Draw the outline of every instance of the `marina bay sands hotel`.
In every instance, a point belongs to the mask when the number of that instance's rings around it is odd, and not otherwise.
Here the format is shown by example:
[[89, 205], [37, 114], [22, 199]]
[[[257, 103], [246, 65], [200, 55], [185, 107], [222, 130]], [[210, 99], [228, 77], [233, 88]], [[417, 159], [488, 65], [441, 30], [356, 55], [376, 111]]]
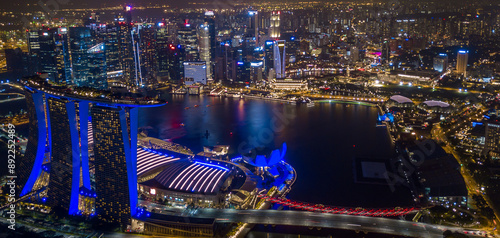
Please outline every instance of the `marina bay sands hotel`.
[[[138, 195], [137, 172], [137, 149], [138, 107], [158, 107], [165, 103], [149, 98], [136, 98], [112, 97], [109, 92], [53, 85], [38, 77], [22, 79], [25, 89], [29, 121], [29, 135], [25, 155], [18, 163], [18, 178], [17, 187], [20, 197], [47, 186], [47, 195], [44, 200], [48, 206], [71, 215], [80, 215], [86, 202], [91, 201], [94, 211], [88, 211], [88, 215], [96, 215], [99, 220], [112, 223], [128, 224], [137, 212]], [[94, 159], [89, 163], [89, 158]]]

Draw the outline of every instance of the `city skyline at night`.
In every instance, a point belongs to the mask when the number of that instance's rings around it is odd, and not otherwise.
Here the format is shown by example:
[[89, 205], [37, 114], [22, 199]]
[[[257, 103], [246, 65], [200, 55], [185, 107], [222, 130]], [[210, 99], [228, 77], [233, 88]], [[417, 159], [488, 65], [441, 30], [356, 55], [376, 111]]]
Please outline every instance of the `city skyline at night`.
[[500, 2], [482, 1], [310, 1], [189, 1], [185, 2], [159, 1], [21, 1], [0, 4], [0, 152], [3, 158], [0, 167], [0, 231], [8, 237], [373, 237], [500, 237], [500, 42]]

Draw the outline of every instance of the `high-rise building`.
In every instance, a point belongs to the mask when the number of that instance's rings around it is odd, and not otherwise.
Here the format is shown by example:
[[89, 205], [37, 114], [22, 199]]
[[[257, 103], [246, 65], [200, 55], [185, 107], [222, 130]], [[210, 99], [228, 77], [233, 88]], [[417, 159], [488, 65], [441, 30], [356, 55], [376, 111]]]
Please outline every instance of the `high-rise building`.
[[274, 41], [270, 40], [266, 40], [264, 44], [264, 70], [266, 77], [269, 73], [270, 69], [274, 67], [273, 63], [274, 61]]
[[456, 72], [456, 73], [461, 74], [463, 74], [464, 77], [466, 77], [466, 72], [468, 60], [468, 51], [466, 50], [459, 50], [457, 55]]
[[57, 28], [57, 34], [54, 34], [54, 40], [55, 48], [54, 46], [55, 56], [56, 67], [55, 82], [63, 84], [68, 84], [68, 81], [71, 77], [71, 59], [69, 54], [68, 45], [68, 28], [64, 27], [59, 27], [61, 28]]
[[27, 106], [27, 112], [29, 120], [28, 126], [29, 126], [28, 142], [24, 156], [22, 160], [19, 160], [19, 163], [17, 171], [18, 175], [18, 179], [16, 185], [19, 195], [23, 196], [36, 189], [34, 186], [40, 172], [41, 172], [46, 150], [46, 144], [48, 143], [47, 132], [47, 127], [45, 115], [44, 94], [27, 87], [25, 89], [25, 95]]
[[174, 82], [180, 82], [180, 81], [183, 77], [184, 70], [183, 69], [183, 64], [185, 60], [185, 55], [183, 47], [179, 44], [180, 45], [169, 44], [168, 49], [166, 54], [168, 65], [169, 79]]
[[276, 40], [278, 41], [274, 41], [274, 48], [273, 52], [274, 58], [274, 69], [276, 73], [276, 79], [281, 79], [286, 77], [285, 74], [285, 68], [286, 58], [285, 45], [286, 41], [284, 40]]
[[[212, 79], [214, 75], [214, 70], [216, 54], [216, 49], [217, 45], [215, 23], [215, 16], [213, 11], [206, 11], [205, 14], [204, 25], [209, 27], [208, 28], [208, 32], [210, 45], [210, 64], [207, 64], [207, 75], [208, 79]], [[209, 75], [208, 72], [212, 72]], [[210, 71], [209, 69], [208, 67], [210, 67]]]
[[359, 50], [356, 46], [352, 46], [349, 51], [349, 57], [352, 62], [356, 62], [359, 61]]
[[111, 24], [106, 24], [103, 34], [103, 38], [105, 45], [105, 54], [107, 71], [106, 73], [108, 79], [119, 79], [117, 80], [123, 79], [122, 59], [120, 55], [120, 48], [119, 31], [121, 23], [115, 23]]
[[[29, 45], [30, 49], [30, 55], [37, 57], [37, 72], [42, 73], [48, 73], [48, 79], [54, 81], [57, 74], [56, 61], [56, 55], [54, 39], [54, 30], [42, 29], [44, 30], [39, 30], [37, 34], [30, 34], [30, 39], [32, 40]], [[36, 37], [38, 39], [33, 39]]]
[[168, 60], [169, 46], [170, 41], [169, 40], [169, 33], [166, 22], [160, 22], [157, 24], [157, 28], [155, 32], [155, 41], [156, 65], [157, 63], [156, 70], [157, 81], [163, 81], [167, 79], [169, 74], [169, 64]]
[[443, 53], [441, 53], [437, 55], [439, 56], [434, 57], [433, 60], [433, 66], [434, 70], [438, 71], [439, 72], [443, 72], [447, 70], [448, 62], [448, 58], [447, 54]]
[[[25, 156], [19, 166], [19, 188], [21, 196], [39, 189], [37, 182], [43, 168], [42, 164], [50, 162], [48, 189], [46, 200], [48, 205], [58, 211], [62, 211], [70, 215], [78, 215], [89, 210], [82, 210], [81, 203], [85, 197], [92, 197], [95, 201], [95, 215], [101, 220], [106, 222], [120, 224], [125, 227], [136, 213], [137, 201], [137, 128], [138, 107], [147, 106], [159, 106], [164, 104], [156, 102], [152, 104], [148, 103], [141, 104], [140, 99], [132, 101], [122, 99], [119, 106], [113, 103], [111, 99], [98, 97], [90, 91], [89, 96], [82, 98], [81, 94], [76, 98], [64, 88], [52, 86], [49, 82], [38, 77], [21, 80], [25, 86], [26, 98], [29, 111], [29, 126], [30, 134]], [[95, 192], [91, 184], [89, 169], [89, 151], [93, 151], [95, 170]], [[43, 159], [50, 155], [50, 160]], [[85, 89], [76, 89], [80, 92]]]
[[91, 33], [89, 28], [83, 27], [70, 27], [68, 36], [69, 42], [69, 53], [71, 60], [71, 75], [70, 84], [80, 86], [87, 86], [88, 82], [89, 73], [89, 69], [88, 65], [89, 61], [89, 55], [88, 51], [92, 45], [92, 38]]
[[195, 61], [199, 60], [198, 43], [198, 39], [196, 29], [196, 27], [191, 25], [188, 21], [187, 19], [184, 24], [181, 25], [177, 32], [179, 44], [181, 45], [184, 50], [185, 57], [184, 55], [185, 62], [186, 61]]
[[271, 14], [270, 20], [269, 35], [272, 39], [279, 39], [281, 35], [280, 32], [280, 18], [281, 12], [279, 11], [273, 11]]
[[206, 62], [202, 61], [196, 62], [190, 62], [186, 61], [182, 64], [184, 64], [184, 84], [187, 85], [191, 85], [197, 83], [203, 84], [206, 85], [207, 83], [207, 79]]
[[262, 61], [258, 61], [256, 62], [252, 62], [250, 63], [251, 69], [250, 76], [250, 80], [252, 84], [260, 83], [262, 81], [263, 77], [263, 63]]
[[485, 149], [488, 154], [493, 158], [496, 159], [500, 159], [500, 123], [498, 122], [487, 122], [486, 128], [485, 133], [486, 131], [485, 140]]
[[250, 10], [248, 11], [249, 19], [248, 30], [251, 35], [251, 36], [255, 38], [255, 43], [258, 47], [259, 43], [259, 18], [258, 11], [254, 10]]
[[98, 89], [107, 89], [108, 86], [107, 81], [107, 69], [105, 49], [105, 43], [101, 41], [101, 43], [91, 46], [87, 51], [89, 73], [87, 77], [87, 81], [83, 85]]
[[132, 85], [136, 85], [135, 69], [134, 60], [134, 52], [132, 40], [132, 18], [131, 14], [132, 8], [129, 6], [125, 6], [123, 14], [116, 17], [116, 21], [118, 26], [118, 36], [119, 58], [121, 63], [121, 67], [124, 81]]
[[27, 76], [28, 74], [28, 68], [27, 61], [25, 60], [27, 56], [26, 52], [24, 52], [19, 48], [15, 48], [17, 49], [5, 49], [4, 51], [6, 60], [6, 64], [7, 70], [12, 71], [15, 75], [22, 76]]
[[91, 109], [92, 124], [94, 139], [94, 145], [96, 192], [96, 212], [98, 219], [109, 223], [130, 224], [131, 216], [135, 215], [137, 204], [137, 114], [137, 108], [128, 108], [93, 105]]
[[212, 79], [213, 78], [212, 61], [211, 38], [209, 29], [210, 25], [201, 25], [198, 29], [199, 42], [200, 56], [200, 60], [206, 62], [206, 75], [208, 79]]
[[51, 157], [49, 183], [47, 195], [49, 196], [48, 205], [54, 208], [60, 208], [72, 215], [76, 215], [78, 211], [78, 203], [80, 176], [80, 153], [78, 131], [76, 121], [76, 111], [75, 102], [65, 99], [61, 99], [50, 97], [45, 94], [48, 105], [48, 113], [51, 127], [49, 128], [51, 135], [50, 141], [51, 153]]

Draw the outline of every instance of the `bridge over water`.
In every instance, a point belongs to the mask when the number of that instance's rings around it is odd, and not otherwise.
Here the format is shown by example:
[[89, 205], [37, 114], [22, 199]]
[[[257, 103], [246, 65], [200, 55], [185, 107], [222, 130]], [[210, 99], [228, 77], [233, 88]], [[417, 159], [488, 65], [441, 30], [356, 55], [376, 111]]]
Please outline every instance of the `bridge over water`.
[[[316, 228], [326, 228], [352, 230], [359, 232], [387, 234], [393, 235], [413, 237], [428, 237], [432, 238], [443, 237], [443, 232], [447, 230], [453, 231], [464, 232], [461, 228], [452, 227], [419, 223], [397, 219], [392, 219], [379, 217], [359, 216], [340, 214], [324, 213], [303, 211], [283, 210], [246, 210], [224, 209], [198, 209], [194, 211], [186, 213], [185, 209], [173, 209], [169, 208], [168, 214], [187, 220], [192, 219], [213, 219], [214, 222], [221, 223], [237, 223], [239, 222], [253, 224], [274, 225], [297, 226]], [[152, 222], [157, 224], [159, 216], [153, 213], [148, 217], [140, 217], [139, 219], [147, 223]]]

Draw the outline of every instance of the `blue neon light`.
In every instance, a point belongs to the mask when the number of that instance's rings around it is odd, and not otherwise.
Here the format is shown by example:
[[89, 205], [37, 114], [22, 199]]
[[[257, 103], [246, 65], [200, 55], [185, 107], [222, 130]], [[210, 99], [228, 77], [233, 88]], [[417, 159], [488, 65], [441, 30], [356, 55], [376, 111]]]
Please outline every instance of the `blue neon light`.
[[89, 159], [88, 150], [89, 152], [88, 143], [88, 123], [89, 115], [88, 117], [89, 107], [89, 102], [83, 101], [79, 103], [79, 114], [80, 122], [79, 120], [80, 130], [81, 151], [82, 161], [82, 170], [83, 186], [88, 189], [92, 188], [91, 187], [90, 182], [89, 163]]
[[468, 53], [468, 51], [464, 50], [459, 50], [458, 53], [463, 54]]
[[[51, 156], [52, 145], [52, 141], [51, 130], [49, 129], [47, 129], [48, 139], [47, 137], [48, 143], [47, 149], [49, 153], [49, 158], [53, 158]], [[51, 128], [50, 112], [49, 107], [49, 103], [46, 103], [46, 107], [45, 109], [47, 121], [47, 128]], [[44, 94], [45, 96], [47, 95], [45, 94]]]
[[137, 146], [138, 124], [138, 108], [130, 108], [130, 128], [131, 136], [130, 134], [131, 142], [131, 146], [130, 150], [131, 152], [130, 161], [127, 165], [127, 171], [129, 175], [129, 183], [130, 203], [131, 211], [134, 211], [136, 206], [138, 202], [137, 183]]
[[[124, 147], [126, 163], [127, 171], [127, 177], [129, 192], [129, 198], [131, 215], [134, 216], [136, 215], [137, 199], [137, 185], [136, 172], [137, 174], [136, 165], [136, 160], [134, 164], [131, 150], [131, 142], [129, 138], [127, 123], [126, 117], [126, 113], [124, 109], [119, 111], [120, 122], [122, 131], [122, 136]], [[137, 111], [130, 109], [130, 121], [131, 125], [133, 124], [137, 124]], [[137, 150], [132, 152], [136, 155]], [[133, 131], [130, 132], [133, 133]]]
[[273, 150], [271, 153], [269, 160], [263, 155], [257, 155], [255, 161], [255, 165], [261, 167], [265, 167], [265, 166], [269, 167], [278, 163], [283, 159], [287, 149], [287, 147], [286, 143], [283, 143], [282, 145], [282, 149], [281, 154], [279, 150], [280, 149]]
[[38, 124], [38, 134], [37, 147], [34, 165], [28, 179], [21, 192], [20, 196], [23, 196], [27, 194], [32, 191], [33, 186], [42, 170], [43, 159], [44, 157], [47, 129], [45, 121], [45, 117], [43, 99], [43, 93], [33, 93], [32, 96], [35, 107], [37, 120]]
[[71, 192], [69, 210], [69, 215], [74, 215], [78, 213], [78, 206], [79, 198], [78, 194], [79, 192], [80, 172], [80, 149], [79, 142], [77, 125], [76, 116], [75, 102], [66, 102], [66, 108], [69, 121], [70, 134], [71, 138], [72, 156], [72, 171]]

